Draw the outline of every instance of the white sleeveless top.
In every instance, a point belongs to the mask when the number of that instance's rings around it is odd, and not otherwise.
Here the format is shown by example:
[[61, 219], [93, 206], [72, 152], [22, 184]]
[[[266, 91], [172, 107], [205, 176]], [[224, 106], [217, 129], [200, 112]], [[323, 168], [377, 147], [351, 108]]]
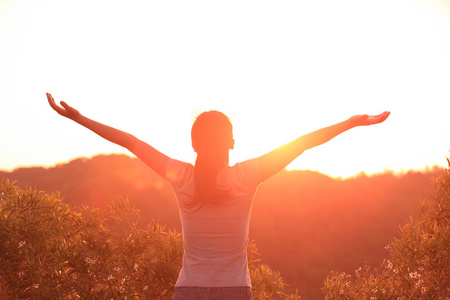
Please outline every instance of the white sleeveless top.
[[199, 203], [192, 205], [195, 193], [194, 174], [194, 165], [170, 159], [167, 166], [166, 179], [172, 187], [175, 193], [178, 205], [182, 227], [182, 234], [184, 250], [183, 265], [175, 286], [229, 287], [234, 286], [246, 286], [251, 287], [247, 258], [247, 250], [249, 225], [254, 194], [262, 180], [258, 159], [249, 160], [224, 169], [218, 174], [217, 182], [230, 190], [229, 196], [220, 203]]

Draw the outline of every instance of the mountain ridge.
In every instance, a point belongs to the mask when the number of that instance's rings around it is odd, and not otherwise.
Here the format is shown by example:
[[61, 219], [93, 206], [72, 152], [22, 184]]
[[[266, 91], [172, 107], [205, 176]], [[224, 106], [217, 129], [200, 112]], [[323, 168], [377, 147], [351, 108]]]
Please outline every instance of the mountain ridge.
[[[291, 290], [298, 288], [304, 299], [322, 299], [320, 289], [325, 278], [334, 270], [352, 271], [367, 261], [371, 265], [378, 265], [387, 254], [385, 246], [397, 236], [399, 228], [414, 211], [414, 207], [433, 190], [431, 178], [439, 176], [443, 169], [435, 168], [423, 172], [413, 171], [398, 175], [388, 172], [369, 176], [364, 174], [346, 179], [333, 178], [315, 171], [283, 170], [260, 186], [255, 197], [250, 228], [250, 239], [256, 240], [262, 261], [281, 273]], [[10, 172], [0, 171], [0, 177], [7, 177], [22, 187], [31, 187], [50, 193], [60, 192], [64, 202], [74, 206], [81, 205], [101, 206], [119, 196], [128, 197], [133, 205], [140, 210], [139, 226], [145, 227], [152, 219], [157, 219], [168, 227], [181, 232], [181, 227], [174, 195], [169, 185], [138, 159], [123, 155], [99, 155], [91, 158], [77, 158], [67, 163], [45, 168], [41, 167], [19, 168]]]

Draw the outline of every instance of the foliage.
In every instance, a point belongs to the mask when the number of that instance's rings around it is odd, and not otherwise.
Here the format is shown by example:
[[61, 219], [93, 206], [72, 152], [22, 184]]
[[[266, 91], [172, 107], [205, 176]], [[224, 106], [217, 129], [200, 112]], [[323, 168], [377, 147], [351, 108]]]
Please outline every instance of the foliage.
[[251, 241], [248, 245], [247, 251], [248, 257], [249, 268], [252, 284], [252, 291], [254, 299], [281, 299], [292, 300], [301, 299], [296, 289], [295, 294], [288, 294], [284, 291], [287, 285], [283, 280], [278, 271], [274, 271], [267, 265], [259, 263], [260, 261], [259, 257], [260, 255], [257, 249], [255, 241]]
[[[62, 202], [59, 194], [48, 195], [32, 189], [24, 190], [3, 179], [0, 184], [0, 297], [6, 299], [171, 299], [175, 282], [181, 267], [183, 250], [180, 234], [173, 231], [168, 231], [156, 221], [151, 222], [145, 230], [137, 229], [135, 224], [129, 221], [139, 212], [131, 207], [127, 199], [119, 198], [102, 209], [85, 206], [75, 209]], [[299, 299], [298, 294], [288, 295], [283, 292], [286, 285], [279, 274], [259, 262], [256, 244], [252, 241], [248, 246], [249, 262], [255, 299]], [[113, 229], [115, 224], [128, 223], [128, 229], [121, 232]]]
[[[323, 299], [322, 287], [324, 278], [333, 270], [342, 270], [348, 273], [360, 266], [362, 261], [367, 261], [369, 265], [376, 266], [386, 255], [385, 246], [392, 241], [398, 230], [398, 226], [414, 211], [412, 203], [417, 204], [434, 189], [429, 178], [443, 173], [440, 166], [418, 171], [410, 171], [400, 174], [389, 171], [371, 175], [360, 174], [356, 177], [342, 179], [329, 177], [317, 172], [301, 170], [282, 171], [262, 184], [259, 188], [255, 198], [250, 227], [250, 238], [256, 240], [263, 257], [263, 262], [278, 270], [289, 285], [285, 290], [293, 293], [297, 287], [305, 299]], [[31, 186], [50, 194], [60, 191], [65, 203], [74, 206], [87, 205], [99, 208], [119, 195], [127, 196], [141, 213], [137, 227], [143, 230], [155, 217], [163, 224], [180, 232], [181, 226], [171, 186], [138, 159], [123, 155], [99, 155], [89, 158], [78, 158], [67, 163], [45, 168], [37, 167], [20, 168], [10, 172], [0, 172], [0, 177], [7, 177], [15, 181], [23, 188]], [[114, 224], [116, 230], [121, 224]]]
[[401, 236], [386, 247], [390, 254], [390, 259], [384, 261], [380, 268], [373, 268], [366, 266], [355, 271], [355, 278], [344, 273], [334, 273], [326, 279], [324, 290], [328, 299], [450, 299], [450, 160], [447, 158], [449, 166], [441, 177], [434, 180], [435, 192], [431, 199], [424, 200], [417, 209], [417, 214], [415, 218], [411, 217], [408, 223], [401, 228]]

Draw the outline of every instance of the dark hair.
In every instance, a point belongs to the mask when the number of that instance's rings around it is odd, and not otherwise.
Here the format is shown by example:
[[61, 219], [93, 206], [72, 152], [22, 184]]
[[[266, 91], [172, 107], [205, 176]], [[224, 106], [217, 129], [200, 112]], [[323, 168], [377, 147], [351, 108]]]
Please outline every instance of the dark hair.
[[219, 200], [227, 195], [228, 191], [222, 187], [217, 186], [217, 176], [220, 171], [228, 165], [228, 150], [233, 148], [234, 143], [232, 129], [232, 125], [228, 117], [224, 114], [218, 111], [212, 111], [202, 112], [196, 119], [192, 127], [191, 132], [192, 145], [197, 155], [194, 172], [194, 179], [196, 191], [196, 198], [194, 202], [200, 201], [203, 202], [211, 202]]

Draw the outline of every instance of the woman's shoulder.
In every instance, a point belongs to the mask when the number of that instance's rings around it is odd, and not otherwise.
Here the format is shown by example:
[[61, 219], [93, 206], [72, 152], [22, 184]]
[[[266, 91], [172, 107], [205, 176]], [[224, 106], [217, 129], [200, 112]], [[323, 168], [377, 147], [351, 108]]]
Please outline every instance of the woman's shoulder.
[[257, 158], [253, 158], [240, 162], [239, 162], [230, 167], [232, 169], [240, 170], [247, 169], [258, 169], [260, 168], [259, 163], [259, 159]]
[[258, 158], [254, 158], [237, 163], [229, 168], [229, 172], [240, 181], [252, 186], [258, 186], [262, 181], [262, 175], [260, 167]]
[[190, 163], [185, 162], [180, 160], [170, 158], [167, 163], [165, 175], [165, 179], [169, 181], [171, 183], [190, 175], [193, 174], [194, 168], [194, 166]]

